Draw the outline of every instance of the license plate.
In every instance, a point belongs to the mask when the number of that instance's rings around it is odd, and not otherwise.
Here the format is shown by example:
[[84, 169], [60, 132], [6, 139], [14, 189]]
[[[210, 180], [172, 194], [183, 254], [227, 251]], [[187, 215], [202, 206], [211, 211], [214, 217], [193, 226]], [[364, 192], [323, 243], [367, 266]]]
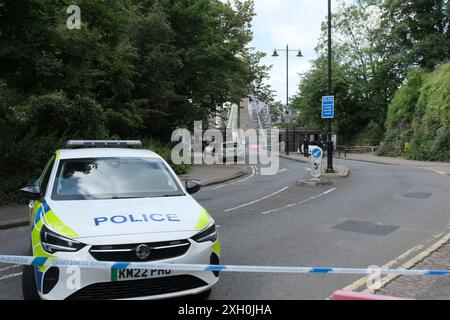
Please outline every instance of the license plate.
[[145, 269], [112, 269], [112, 275], [111, 277], [112, 281], [116, 281], [133, 280], [153, 278], [164, 277], [172, 275], [172, 270], [167, 270]]

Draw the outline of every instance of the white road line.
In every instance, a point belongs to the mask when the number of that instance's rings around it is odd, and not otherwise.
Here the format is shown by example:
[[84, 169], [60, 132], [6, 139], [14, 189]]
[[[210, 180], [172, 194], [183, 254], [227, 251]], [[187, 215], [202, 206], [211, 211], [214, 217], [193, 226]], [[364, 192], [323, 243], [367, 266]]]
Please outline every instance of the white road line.
[[21, 265], [12, 265], [14, 266], [10, 266], [0, 269], [0, 272], [2, 272], [13, 269], [19, 267], [21, 267]]
[[230, 212], [256, 203], [267, 199], [276, 195], [284, 191], [290, 187], [288, 186], [285, 187], [277, 191], [267, 195], [263, 197], [252, 201], [247, 203], [242, 204], [238, 206], [228, 209], [224, 210], [224, 212]]
[[278, 173], [281, 173], [289, 171], [287, 168], [284, 168], [280, 170], [279, 169]]
[[447, 173], [445, 172], [430, 168], [426, 168], [424, 169], [430, 170], [439, 174], [443, 175], [447, 175]]
[[17, 277], [22, 275], [22, 272], [18, 273], [16, 273], [7, 275], [2, 277], [0, 277], [0, 281], [12, 278]]
[[239, 183], [244, 182], [254, 177], [256, 174], [257, 173], [256, 166], [251, 166], [252, 172], [253, 173], [249, 176], [243, 179], [236, 181]]
[[309, 201], [319, 198], [336, 190], [336, 188], [332, 188], [318, 195], [308, 198], [296, 203], [290, 204], [286, 206], [279, 208], [274, 209], [262, 212], [262, 213], [260, 214], [265, 215], [276, 212], [286, 209], [296, 206], [300, 205]]
[[257, 174], [257, 170], [256, 166], [251, 166], [252, 171], [251, 175], [243, 179], [225, 184], [217, 186], [213, 186], [208, 188], [203, 188], [203, 190], [208, 191], [214, 191], [224, 187], [244, 182], [252, 178]]

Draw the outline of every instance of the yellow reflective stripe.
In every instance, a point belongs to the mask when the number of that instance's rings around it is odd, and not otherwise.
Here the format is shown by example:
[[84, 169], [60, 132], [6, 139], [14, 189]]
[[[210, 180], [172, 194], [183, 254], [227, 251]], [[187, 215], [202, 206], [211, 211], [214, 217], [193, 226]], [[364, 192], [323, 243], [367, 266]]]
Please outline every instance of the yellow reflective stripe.
[[208, 226], [208, 225], [210, 221], [210, 217], [207, 211], [203, 208], [200, 215], [199, 219], [195, 227], [197, 231], [198, 230], [201, 230]]
[[57, 150], [56, 153], [56, 159], [54, 160], [59, 160], [60, 156], [60, 150]]
[[78, 237], [78, 234], [69, 227], [62, 222], [55, 214], [52, 210], [49, 210], [44, 216], [46, 221], [51, 229], [56, 232], [62, 235], [67, 237], [72, 238]]
[[221, 242], [219, 234], [218, 237], [216, 241], [212, 246], [212, 250], [218, 255], [220, 256], [221, 252]]
[[33, 225], [37, 211], [41, 205], [43, 203], [39, 202], [41, 201], [35, 200], [33, 204], [33, 207], [31, 213], [31, 222], [30, 220], [31, 225]]
[[[56, 257], [44, 251], [41, 245], [40, 244], [38, 245], [33, 247], [33, 255], [36, 257], [43, 257], [52, 258], [56, 258]], [[39, 267], [38, 266], [39, 270], [44, 271], [50, 267], [46, 266], [41, 266], [43, 267]]]
[[36, 229], [38, 228], [33, 228], [32, 233], [32, 245], [33, 247], [37, 245], [38, 244], [40, 244], [40, 230]]

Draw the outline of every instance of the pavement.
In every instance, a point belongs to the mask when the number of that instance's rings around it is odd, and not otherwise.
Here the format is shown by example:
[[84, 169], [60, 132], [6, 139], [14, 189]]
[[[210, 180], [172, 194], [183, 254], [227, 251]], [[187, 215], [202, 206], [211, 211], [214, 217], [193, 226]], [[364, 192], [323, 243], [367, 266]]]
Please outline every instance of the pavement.
[[181, 180], [195, 179], [200, 181], [204, 187], [229, 181], [230, 180], [236, 179], [246, 174], [247, 174], [247, 167], [244, 165], [231, 165], [226, 164], [222, 165], [194, 165], [189, 173], [179, 176]]
[[0, 207], [0, 230], [18, 227], [28, 225], [29, 222], [28, 217], [28, 205], [16, 205], [14, 206], [10, 206]]
[[[211, 166], [203, 165], [194, 165], [189, 173], [180, 176], [180, 180], [194, 179], [200, 181], [204, 187], [225, 182], [230, 180], [238, 178], [248, 173], [245, 165], [215, 165]], [[29, 221], [28, 212], [28, 205], [17, 205], [15, 206], [10, 206], [0, 207], [0, 230], [8, 229], [28, 225]]]
[[[450, 276], [444, 276], [439, 277], [435, 276], [399, 276], [388, 282], [380, 289], [373, 292], [377, 295], [392, 296], [406, 298], [410, 298], [422, 300], [450, 300]], [[413, 265], [412, 268], [419, 269], [450, 270], [450, 242], [446, 242], [422, 260]]]
[[336, 154], [334, 158], [349, 160], [365, 162], [382, 164], [387, 165], [397, 165], [423, 168], [434, 171], [438, 173], [450, 176], [450, 162], [441, 162], [423, 161], [409, 160], [401, 158], [397, 158], [378, 156], [374, 153], [365, 153], [361, 154], [351, 153], [347, 153], [346, 157], [342, 156], [344, 155], [342, 152], [340, 156]]

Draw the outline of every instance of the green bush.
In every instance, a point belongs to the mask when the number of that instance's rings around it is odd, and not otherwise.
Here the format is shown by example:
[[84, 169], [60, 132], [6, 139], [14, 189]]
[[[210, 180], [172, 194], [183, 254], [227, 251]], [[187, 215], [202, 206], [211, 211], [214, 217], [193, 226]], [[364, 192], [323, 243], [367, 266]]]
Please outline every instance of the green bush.
[[95, 101], [89, 98], [77, 96], [69, 99], [63, 92], [57, 92], [36, 97], [31, 97], [29, 102], [24, 109], [27, 125], [37, 136], [49, 136], [54, 135], [64, 137], [84, 139], [101, 139], [107, 137], [107, 132], [105, 126], [105, 117], [101, 106]]
[[91, 99], [78, 96], [70, 99], [60, 92], [50, 94], [42, 96], [32, 97], [21, 106], [19, 98], [5, 100], [1, 99], [7, 93], [4, 89], [0, 94], [0, 100], [11, 102], [10, 108], [1, 107], [1, 110], [9, 110], [8, 121], [0, 123], [0, 134], [8, 139], [1, 139], [0, 148], [2, 155], [0, 159], [0, 167], [2, 171], [2, 178], [0, 184], [0, 205], [24, 202], [18, 195], [18, 189], [32, 182], [39, 177], [44, 166], [51, 156], [56, 150], [65, 146], [68, 139], [103, 139], [108, 137], [104, 124], [103, 112], [101, 106]]
[[379, 144], [379, 141], [381, 141], [383, 137], [384, 131], [384, 129], [382, 125], [378, 124], [374, 121], [370, 121], [370, 122], [367, 127], [360, 132], [352, 142], [353, 145], [366, 145], [375, 146]]
[[162, 157], [172, 168], [178, 175], [183, 174], [189, 172], [192, 167], [190, 164], [180, 164], [180, 165], [172, 163], [171, 156], [172, 144], [164, 145], [159, 141], [151, 138], [147, 138], [142, 141], [143, 147], [152, 151], [156, 153]]
[[398, 90], [389, 108], [386, 125], [385, 146], [379, 151], [379, 155], [396, 156], [404, 156], [410, 159], [434, 161], [450, 161], [450, 62], [438, 67], [434, 72], [426, 73], [422, 70], [415, 70], [410, 73], [406, 84]]

